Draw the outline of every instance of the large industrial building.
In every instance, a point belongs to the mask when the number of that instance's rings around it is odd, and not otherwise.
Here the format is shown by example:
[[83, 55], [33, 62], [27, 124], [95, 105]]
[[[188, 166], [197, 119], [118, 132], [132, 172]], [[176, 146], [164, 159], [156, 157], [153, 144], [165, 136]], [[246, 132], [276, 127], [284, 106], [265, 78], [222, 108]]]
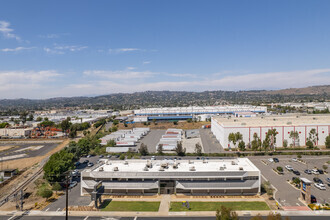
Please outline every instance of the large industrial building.
[[[288, 143], [288, 145], [301, 146], [306, 146], [307, 139], [311, 130], [315, 129], [318, 134], [318, 140], [316, 145], [320, 146], [325, 145], [325, 140], [330, 131], [330, 115], [292, 115], [288, 116], [268, 116], [249, 118], [240, 117], [238, 118], [234, 118], [212, 117], [211, 124], [211, 130], [224, 149], [236, 147], [227, 140], [230, 133], [240, 132], [243, 137], [243, 141], [247, 144], [252, 142], [254, 134], [257, 134], [260, 139], [264, 140], [269, 129], [276, 129], [277, 133], [275, 147], [282, 147], [285, 139]], [[298, 132], [299, 138], [290, 138], [291, 131]]]
[[104, 188], [104, 194], [113, 195], [131, 195], [174, 194], [174, 193], [198, 195], [198, 194], [207, 195], [254, 195], [260, 193], [260, 172], [256, 166], [247, 158], [227, 158], [225, 159], [203, 160], [164, 160], [147, 160], [111, 161], [105, 159], [100, 163], [94, 167], [84, 170], [81, 174], [81, 195], [87, 195], [92, 194], [94, 188], [101, 181]]
[[[236, 115], [237, 113], [251, 113], [258, 114], [267, 112], [267, 107], [260, 106], [242, 105], [237, 105], [233, 106], [214, 106], [198, 107], [194, 106], [190, 107], [183, 107], [161, 108], [148, 108], [144, 109], [134, 110], [134, 122], [143, 122], [155, 120], [184, 120], [196, 118], [202, 120], [209, 117], [213, 115], [224, 115], [222, 114]], [[246, 118], [252, 115], [247, 114]]]

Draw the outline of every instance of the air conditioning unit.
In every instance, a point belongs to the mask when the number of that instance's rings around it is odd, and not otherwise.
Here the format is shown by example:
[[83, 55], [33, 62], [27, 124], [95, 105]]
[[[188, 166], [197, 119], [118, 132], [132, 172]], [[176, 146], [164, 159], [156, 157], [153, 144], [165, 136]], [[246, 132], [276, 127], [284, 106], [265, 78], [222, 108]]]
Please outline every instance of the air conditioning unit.
[[196, 171], [196, 170], [195, 166], [191, 166], [189, 169], [189, 171]]
[[114, 171], [119, 171], [118, 167], [114, 167], [113, 170]]

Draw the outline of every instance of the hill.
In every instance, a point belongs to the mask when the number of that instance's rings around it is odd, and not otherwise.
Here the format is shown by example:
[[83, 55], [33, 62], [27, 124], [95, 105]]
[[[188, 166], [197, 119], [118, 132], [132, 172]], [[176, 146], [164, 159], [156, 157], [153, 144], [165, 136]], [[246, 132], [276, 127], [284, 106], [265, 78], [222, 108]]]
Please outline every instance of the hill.
[[30, 110], [34, 110], [66, 108], [93, 108], [132, 109], [144, 107], [177, 106], [206, 105], [233, 104], [252, 104], [257, 105], [263, 103], [286, 102], [300, 102], [323, 101], [330, 100], [330, 85], [323, 86], [315, 86], [303, 88], [294, 88], [279, 90], [275, 90], [229, 91], [212, 91], [196, 92], [174, 91], [151, 91], [131, 93], [122, 93], [90, 97], [72, 97], [68, 98], [60, 97], [55, 98], [34, 100], [30, 99], [6, 99], [0, 100], [0, 111], [19, 111], [25, 109]]

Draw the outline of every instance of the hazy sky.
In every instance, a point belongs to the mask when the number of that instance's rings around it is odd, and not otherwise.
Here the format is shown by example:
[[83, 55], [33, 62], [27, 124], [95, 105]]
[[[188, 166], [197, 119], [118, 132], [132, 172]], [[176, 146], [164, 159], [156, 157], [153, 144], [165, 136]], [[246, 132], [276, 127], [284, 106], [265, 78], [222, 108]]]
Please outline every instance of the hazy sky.
[[62, 96], [78, 96], [154, 90], [186, 90], [190, 91], [221, 90], [272, 89], [330, 84], [330, 1], [310, 0], [225, 0], [199, 0], [78, 0], [1, 0], [0, 15], [0, 98], [42, 98]]

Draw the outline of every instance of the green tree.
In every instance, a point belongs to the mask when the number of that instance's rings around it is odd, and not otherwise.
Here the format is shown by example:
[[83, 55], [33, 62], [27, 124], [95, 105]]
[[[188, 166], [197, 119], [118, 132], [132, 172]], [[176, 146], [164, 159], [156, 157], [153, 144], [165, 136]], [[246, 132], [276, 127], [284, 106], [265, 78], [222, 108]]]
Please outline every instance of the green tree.
[[64, 149], [56, 153], [51, 156], [50, 157], [48, 161], [43, 168], [44, 172], [44, 178], [50, 182], [58, 182], [62, 180], [63, 178], [64, 173], [68, 171], [69, 169], [73, 169], [74, 165], [73, 158], [74, 160], [74, 154], [70, 153], [69, 153]]
[[77, 130], [76, 129], [72, 129], [69, 134], [69, 138], [71, 138], [72, 139], [77, 137]]
[[143, 156], [145, 156], [149, 154], [147, 145], [146, 145], [143, 143], [141, 143], [139, 150], [140, 154]]
[[[315, 128], [314, 128], [312, 129], [311, 129], [309, 133], [309, 137], [307, 139], [306, 145], [311, 148], [314, 148], [317, 144], [318, 139], [319, 141], [318, 134]], [[309, 145], [307, 145], [307, 142], [312, 142], [312, 144], [309, 143]]]
[[39, 195], [44, 198], [46, 198], [46, 200], [52, 196], [53, 195], [53, 191], [46, 187], [43, 187], [38, 190], [38, 195]]
[[116, 141], [112, 139], [107, 142], [107, 146], [112, 147], [116, 146]]
[[237, 133], [230, 133], [228, 137], [228, 141], [233, 143], [233, 144], [236, 149], [236, 143], [242, 140], [243, 138], [242, 134], [239, 132], [235, 132]]
[[34, 119], [34, 118], [33, 114], [29, 114], [29, 117], [26, 119], [29, 121], [33, 121]]
[[181, 142], [178, 142], [177, 144], [177, 148], [176, 146], [175, 150], [178, 156], [185, 156], [186, 149], [184, 149]]
[[177, 121], [173, 121], [174, 126], [175, 125], [178, 125], [178, 122]]
[[119, 159], [122, 160], [124, 160], [125, 159], [125, 155], [123, 154], [122, 153]]
[[260, 150], [261, 152], [261, 144], [262, 146], [260, 138], [258, 137], [257, 133], [254, 133], [252, 143], [251, 141], [252, 150], [255, 151]]
[[201, 147], [200, 143], [196, 143], [195, 148], [195, 154], [198, 156], [202, 156], [202, 145]]
[[216, 212], [216, 220], [237, 220], [239, 219], [237, 213], [233, 211], [231, 211], [233, 210], [224, 206], [220, 206], [220, 209], [217, 209]]
[[118, 129], [119, 128], [115, 126], [114, 125], [111, 129], [112, 132], [116, 132]]
[[42, 117], [38, 116], [40, 117], [37, 117], [36, 121], [38, 121], [38, 122], [43, 120]]
[[25, 124], [27, 120], [28, 112], [26, 111], [22, 111], [20, 114], [20, 118], [23, 125]]
[[288, 141], [287, 140], [283, 140], [283, 147], [286, 148], [288, 147]]
[[275, 150], [276, 142], [276, 136], [278, 132], [277, 133], [276, 129], [269, 129], [267, 132], [266, 137], [268, 136], [270, 143], [270, 148], [274, 150]]
[[326, 138], [325, 143], [326, 148], [330, 148], [330, 136], [329, 134]]
[[289, 138], [293, 139], [292, 140], [292, 146], [295, 147], [297, 141], [299, 144], [299, 133], [296, 131], [291, 131], [290, 134]]
[[52, 191], [53, 189], [56, 193], [57, 196], [57, 192], [61, 190], [62, 190], [62, 186], [57, 182], [56, 181], [52, 187]]
[[63, 120], [60, 124], [60, 126], [62, 130], [65, 134], [67, 137], [67, 131], [70, 127], [72, 125], [70, 121], [67, 119], [65, 120]]
[[116, 125], [120, 124], [119, 123], [119, 121], [117, 120], [113, 120], [113, 124]]
[[159, 144], [157, 149], [157, 153], [160, 155], [163, 155], [163, 144]]
[[245, 143], [244, 141], [240, 141], [238, 145], [239, 150], [241, 151], [245, 151], [246, 148]]

